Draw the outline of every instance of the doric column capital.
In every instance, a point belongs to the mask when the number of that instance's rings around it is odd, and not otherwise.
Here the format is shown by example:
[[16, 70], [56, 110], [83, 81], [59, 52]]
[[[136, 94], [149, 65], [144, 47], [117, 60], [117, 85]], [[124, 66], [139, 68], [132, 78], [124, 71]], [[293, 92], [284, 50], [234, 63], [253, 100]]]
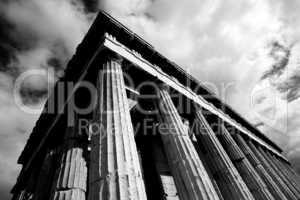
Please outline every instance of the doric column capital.
[[159, 89], [162, 90], [169, 92], [170, 90], [170, 86], [165, 83], [157, 83]]
[[122, 64], [123, 60], [123, 57], [120, 55], [114, 52], [108, 50], [106, 51], [101, 54], [100, 63], [105, 63], [109, 61], [113, 61], [118, 63], [121, 64]]

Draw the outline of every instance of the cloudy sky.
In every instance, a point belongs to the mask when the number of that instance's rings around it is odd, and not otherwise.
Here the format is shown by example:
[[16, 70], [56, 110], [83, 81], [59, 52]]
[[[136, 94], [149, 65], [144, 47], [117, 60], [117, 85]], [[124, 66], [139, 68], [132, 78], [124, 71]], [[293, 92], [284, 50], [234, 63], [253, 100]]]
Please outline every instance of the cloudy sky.
[[[252, 124], [262, 124], [258, 127], [268, 136], [283, 148], [290, 160], [300, 169], [300, 136], [300, 28], [300, 2], [296, 0], [191, 0], [182, 1], [176, 0], [43, 0], [0, 0], [0, 198], [4, 200], [9, 198], [8, 192], [14, 183], [20, 167], [16, 165], [16, 161], [39, 115], [24, 112], [16, 103], [20, 101], [30, 107], [38, 109], [42, 106], [49, 90], [48, 85], [52, 86], [56, 79], [62, 75], [62, 70], [86, 32], [95, 16], [95, 10], [104, 9], [152, 44], [159, 51], [183, 67], [213, 90], [216, 94], [249, 120]], [[14, 90], [16, 80], [29, 70], [37, 70], [45, 75], [33, 76], [22, 85], [15, 100]]]

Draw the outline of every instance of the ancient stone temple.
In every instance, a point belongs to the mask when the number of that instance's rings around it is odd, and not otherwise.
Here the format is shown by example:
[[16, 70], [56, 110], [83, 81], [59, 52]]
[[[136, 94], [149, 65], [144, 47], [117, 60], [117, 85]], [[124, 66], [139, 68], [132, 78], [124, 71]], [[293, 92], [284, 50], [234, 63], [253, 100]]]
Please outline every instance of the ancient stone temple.
[[104, 12], [100, 12], [67, 66], [63, 77], [58, 80], [45, 105], [44, 110], [36, 124], [18, 161], [23, 167], [12, 191], [14, 200], [125, 200], [129, 199], [140, 200], [148, 199], [153, 200], [165, 199], [196, 200], [295, 200], [300, 199], [300, 179], [287, 159], [283, 156], [280, 148], [227, 105], [202, 84], [177, 65], [159, 53], [148, 43]]

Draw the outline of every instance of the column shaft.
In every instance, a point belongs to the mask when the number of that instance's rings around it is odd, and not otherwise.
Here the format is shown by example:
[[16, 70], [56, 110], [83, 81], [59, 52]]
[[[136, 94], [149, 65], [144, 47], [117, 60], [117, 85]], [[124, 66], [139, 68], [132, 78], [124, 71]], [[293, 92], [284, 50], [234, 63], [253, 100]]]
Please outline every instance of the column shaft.
[[275, 157], [273, 157], [274, 162], [278, 165], [277, 166], [284, 170], [287, 176], [294, 181], [294, 183], [298, 186], [296, 187], [300, 188], [300, 181], [296, 174], [295, 174], [289, 170], [287, 166], [280, 162], [282, 161], [279, 160]]
[[99, 95], [99, 103], [97, 106], [94, 117], [94, 125], [98, 127], [97, 131], [92, 133], [91, 138], [91, 151], [89, 171], [89, 189], [88, 200], [108, 199], [129, 200], [146, 200], [146, 194], [139, 161], [129, 109], [122, 69], [120, 61], [113, 58], [104, 62], [98, 76], [97, 86]]
[[250, 148], [246, 142], [242, 137], [241, 135], [237, 134], [233, 135], [233, 136], [238, 145], [244, 153], [248, 159], [249, 161], [256, 170], [262, 179], [263, 179], [267, 186], [269, 190], [275, 199], [287, 200], [287, 199], [275, 182], [273, 180], [269, 173], [266, 171], [262, 164]]
[[298, 184], [300, 184], [300, 177], [298, 173], [296, 172], [295, 171], [292, 167], [292, 166], [280, 160], [279, 161], [284, 167], [285, 165], [285, 167], [294, 178], [295, 176], [296, 181], [297, 179]]
[[15, 194], [12, 199], [13, 200], [29, 200], [33, 198], [33, 197], [29, 195], [31, 194], [28, 194], [25, 190], [21, 190], [21, 191], [18, 192], [20, 193]]
[[281, 160], [280, 163], [286, 167], [286, 168], [290, 173], [291, 174], [295, 177], [296, 180], [297, 178], [297, 181], [300, 185], [300, 176], [292, 167], [292, 166], [286, 163], [283, 163]]
[[259, 151], [254, 145], [251, 141], [248, 141], [248, 144], [251, 149], [263, 165], [264, 167], [271, 176], [274, 181], [281, 190], [289, 200], [296, 200], [297, 198], [295, 196], [285, 184], [274, 170], [262, 155]]
[[13, 198], [13, 200], [33, 200], [34, 196], [34, 194], [36, 186], [36, 169], [33, 169], [27, 180], [25, 180], [24, 186]]
[[225, 125], [221, 125], [222, 133], [217, 135], [220, 141], [230, 158], [236, 168], [246, 184], [255, 198], [255, 199], [260, 200], [265, 200], [270, 199], [268, 200], [274, 199], [273, 197], [267, 188], [266, 184], [263, 181], [250, 163], [244, 154], [234, 140], [231, 135], [224, 126]]
[[269, 152], [266, 152], [267, 155], [273, 164], [281, 173], [284, 178], [292, 185], [295, 190], [297, 190], [298, 196], [300, 190], [299, 186], [297, 182], [294, 178], [295, 177], [291, 177], [287, 171], [286, 168], [282, 167], [278, 162], [276, 158], [272, 156], [273, 155]]
[[207, 159], [207, 161], [211, 169], [212, 173], [216, 180], [224, 198], [224, 199], [229, 200], [235, 199], [236, 200], [241, 200], [246, 199], [244, 200], [255, 199], [251, 193], [235, 167], [234, 166], [224, 149], [217, 138], [215, 134], [202, 114], [201, 110], [196, 111], [196, 119], [200, 127], [197, 127], [200, 129], [195, 130], [195, 135], [197, 139], [198, 144], [204, 149], [204, 153]]
[[86, 161], [84, 157], [84, 147], [76, 141], [68, 141], [64, 146], [64, 147], [59, 165], [60, 165], [56, 175], [57, 179], [54, 183], [54, 193], [52, 199], [55, 200], [85, 200], [86, 191], [87, 171]]
[[162, 88], [159, 92], [159, 107], [161, 115], [161, 128], [162, 124], [166, 128], [161, 130], [161, 136], [164, 147], [170, 168], [174, 178], [176, 186], [181, 200], [194, 200], [198, 199], [205, 200], [219, 200], [218, 194], [215, 190], [211, 181], [191, 141], [187, 132], [184, 128], [184, 125], [174, 105], [168, 92], [167, 88]]
[[224, 199], [217, 183], [214, 176], [213, 175], [207, 162], [206, 161], [205, 156], [201, 150], [197, 142], [197, 140], [193, 133], [191, 136], [190, 134], [190, 137], [195, 148], [201, 161], [203, 162], [204, 167], [206, 170], [211, 181], [212, 182], [215, 189], [218, 194], [218, 195], [220, 199], [220, 200], [224, 200]]
[[82, 135], [78, 129], [78, 119], [75, 119], [75, 125], [72, 127], [67, 127], [64, 140], [66, 140], [61, 148], [61, 155], [60, 159], [58, 163], [58, 168], [53, 182], [53, 186], [51, 200], [86, 200], [87, 182], [87, 165], [85, 156], [87, 149], [86, 138]]
[[300, 198], [300, 194], [297, 190], [297, 188], [289, 181], [291, 180], [288, 180], [282, 172], [281, 169], [276, 166], [273, 161], [269, 156], [267, 152], [266, 152], [261, 148], [259, 148], [259, 150], [264, 157], [270, 165], [282, 180], [290, 190], [295, 196]]

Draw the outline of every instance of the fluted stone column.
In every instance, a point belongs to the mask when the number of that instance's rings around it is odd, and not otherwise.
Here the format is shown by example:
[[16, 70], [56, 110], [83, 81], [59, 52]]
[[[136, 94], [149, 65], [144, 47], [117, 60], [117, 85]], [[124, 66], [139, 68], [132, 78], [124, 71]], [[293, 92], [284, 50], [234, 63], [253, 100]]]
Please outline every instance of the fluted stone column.
[[242, 136], [238, 134], [234, 134], [233, 137], [240, 148], [246, 156], [247, 157], [249, 161], [256, 170], [262, 179], [263, 179], [267, 186], [270, 192], [276, 200], [278, 199], [283, 200], [288, 200], [277, 185], [273, 180], [269, 173], [266, 171], [262, 164], [250, 148]]
[[12, 198], [12, 200], [32, 200], [34, 197], [32, 193], [29, 193], [25, 190], [23, 190], [21, 191]]
[[35, 168], [31, 170], [31, 174], [26, 184], [25, 190], [25, 194], [24, 197], [26, 197], [22, 200], [32, 200], [34, 199], [35, 191], [36, 186], [37, 188], [37, 184], [36, 180], [38, 176], [37, 172], [38, 168], [33, 167]]
[[13, 200], [26, 200], [27, 199], [26, 196], [26, 191], [24, 190], [19, 191], [18, 193], [14, 194], [14, 195], [12, 199]]
[[65, 141], [62, 147], [61, 152], [61, 157], [58, 164], [58, 170], [57, 170], [53, 186], [53, 193], [51, 199], [54, 200], [85, 200], [87, 188], [87, 165], [85, 156], [87, 148], [86, 141], [84, 141], [84, 137], [78, 129], [78, 122], [76, 118], [76, 123], [74, 127], [67, 127], [65, 135]]
[[35, 181], [36, 176], [34, 169], [33, 169], [31, 173], [28, 178], [24, 184], [24, 186], [21, 190], [14, 194], [12, 200], [33, 200], [34, 196], [34, 191], [36, 184], [36, 179]]
[[167, 156], [168, 162], [176, 184], [180, 199], [183, 200], [219, 200], [218, 194], [215, 190], [211, 181], [192, 143], [181, 119], [174, 105], [168, 92], [168, 88], [166, 86], [162, 86], [159, 92], [159, 108], [161, 116], [161, 136], [165, 151]]
[[299, 189], [300, 187], [300, 179], [296, 176], [298, 175], [289, 170], [287, 166], [285, 165], [279, 160], [274, 156], [273, 157], [274, 162], [278, 165], [276, 166], [280, 167], [283, 171], [284, 170], [286, 174], [288, 177], [288, 178], [292, 179]]
[[297, 198], [290, 190], [281, 179], [277, 173], [270, 165], [267, 161], [259, 151], [257, 147], [250, 141], [247, 141], [249, 146], [254, 153], [263, 165], [264, 167], [271, 176], [274, 181], [278, 186], [287, 198], [287, 199], [292, 200], [296, 200]]
[[196, 119], [200, 126], [199, 129], [195, 130], [195, 135], [197, 139], [199, 145], [201, 145], [205, 150], [205, 154], [208, 163], [211, 169], [212, 173], [216, 180], [224, 198], [224, 199], [229, 200], [245, 200], [254, 199], [254, 198], [250, 191], [243, 180], [222, 146], [213, 131], [204, 117], [200, 108], [196, 113]]
[[255, 170], [246, 157], [234, 140], [231, 135], [224, 126], [220, 124], [222, 132], [218, 135], [218, 137], [220, 141], [227, 153], [236, 168], [241, 176], [253, 195], [255, 199], [260, 200], [274, 200], [274, 198], [268, 190], [266, 185]]
[[299, 173], [294, 170], [291, 165], [290, 165], [286, 163], [284, 163], [285, 167], [286, 165], [287, 167], [291, 172], [293, 174], [300, 180], [300, 176]]
[[86, 193], [87, 169], [86, 162], [84, 156], [84, 151], [81, 145], [74, 141], [70, 141], [65, 145], [65, 149], [60, 162], [60, 166], [58, 174], [58, 179], [55, 185], [55, 190], [52, 200], [84, 200]]
[[121, 66], [121, 61], [113, 57], [108, 57], [103, 64], [99, 74], [97, 86], [99, 94], [99, 100], [94, 117], [94, 123], [99, 125], [101, 131], [93, 132], [91, 136], [91, 151], [89, 171], [89, 189], [88, 200], [94, 200], [146, 200], [146, 195], [145, 188], [141, 172], [138, 154], [135, 142], [133, 129], [129, 109], [122, 69]]
[[260, 152], [264, 157], [277, 174], [290, 190], [296, 197], [300, 198], [300, 193], [298, 192], [296, 187], [292, 184], [290, 180], [288, 180], [282, 172], [280, 168], [277, 167], [274, 163], [272, 159], [271, 160], [267, 152], [265, 151], [260, 147], [258, 148]]
[[205, 157], [198, 144], [197, 141], [196, 136], [195, 138], [194, 133], [190, 134], [190, 137], [193, 144], [197, 152], [200, 159], [203, 163], [204, 167], [206, 170], [216, 191], [217, 192], [220, 199], [220, 200], [224, 200], [224, 199], [217, 183], [214, 176], [213, 175], [208, 164], [205, 159]]
[[292, 167], [292, 166], [286, 163], [281, 160], [278, 160], [281, 165], [284, 166], [291, 175], [291, 176], [295, 177], [295, 178], [300, 185], [300, 175], [296, 172], [295, 171]]
[[300, 195], [299, 190], [300, 192], [300, 190], [299, 186], [297, 182], [294, 178], [295, 177], [291, 177], [287, 171], [287, 169], [283, 167], [279, 164], [277, 160], [270, 152], [266, 152], [266, 154], [271, 162], [273, 163], [274, 167], [276, 167], [281, 173], [284, 178], [292, 185], [295, 190], [297, 190], [298, 195]]

